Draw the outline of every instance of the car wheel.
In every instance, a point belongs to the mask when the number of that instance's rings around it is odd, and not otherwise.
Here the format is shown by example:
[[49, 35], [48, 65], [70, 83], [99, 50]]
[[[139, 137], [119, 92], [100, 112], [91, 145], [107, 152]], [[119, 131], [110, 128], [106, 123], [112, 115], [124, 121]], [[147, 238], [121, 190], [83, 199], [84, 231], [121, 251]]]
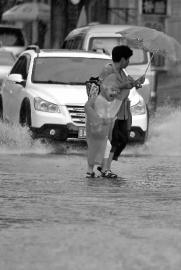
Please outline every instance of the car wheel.
[[23, 103], [20, 113], [20, 123], [21, 125], [29, 128], [30, 130], [31, 128], [31, 109], [30, 102], [27, 100], [26, 99]]
[[0, 120], [3, 120], [3, 106], [2, 97], [0, 95]]

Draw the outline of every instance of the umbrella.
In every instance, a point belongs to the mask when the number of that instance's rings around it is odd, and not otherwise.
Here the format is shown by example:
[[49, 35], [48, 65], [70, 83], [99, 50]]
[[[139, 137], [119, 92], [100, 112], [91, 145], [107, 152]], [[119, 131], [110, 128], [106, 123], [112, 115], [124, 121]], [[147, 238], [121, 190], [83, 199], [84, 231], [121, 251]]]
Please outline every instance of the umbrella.
[[28, 2], [30, 3], [25, 3], [16, 5], [10, 9], [6, 11], [2, 14], [2, 20], [5, 21], [19, 21], [28, 22], [37, 20], [48, 21], [49, 21], [50, 17], [50, 9], [49, 5], [42, 3], [32, 3]]
[[127, 39], [131, 44], [150, 52], [154, 54], [157, 53], [166, 57], [172, 61], [175, 62], [180, 62], [181, 60], [181, 44], [174, 38], [170, 36], [163, 32], [151, 28], [139, 26], [134, 26], [124, 31], [117, 32]]

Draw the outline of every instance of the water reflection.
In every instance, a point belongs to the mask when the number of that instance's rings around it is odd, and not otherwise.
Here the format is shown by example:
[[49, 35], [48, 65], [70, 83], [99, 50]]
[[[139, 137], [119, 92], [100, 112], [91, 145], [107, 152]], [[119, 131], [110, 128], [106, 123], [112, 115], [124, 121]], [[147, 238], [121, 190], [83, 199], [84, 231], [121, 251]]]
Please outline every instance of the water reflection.
[[106, 189], [108, 188], [110, 190], [112, 188], [116, 187], [120, 187], [126, 184], [126, 179], [122, 177], [118, 177], [117, 179], [107, 179], [103, 178], [99, 177], [101, 178], [89, 179], [86, 178], [86, 180], [85, 178], [87, 185], [88, 186], [98, 189], [96, 188], [100, 187]]

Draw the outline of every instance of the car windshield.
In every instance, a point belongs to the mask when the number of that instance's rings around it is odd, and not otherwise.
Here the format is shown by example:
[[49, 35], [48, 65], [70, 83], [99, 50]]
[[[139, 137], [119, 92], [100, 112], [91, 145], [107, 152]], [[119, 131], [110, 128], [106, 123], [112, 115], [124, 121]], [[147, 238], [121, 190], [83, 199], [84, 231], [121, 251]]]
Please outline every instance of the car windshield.
[[[126, 44], [126, 40], [121, 37], [92, 37], [89, 44], [89, 50], [91, 50], [95, 51], [100, 48], [100, 49], [104, 49], [106, 51], [111, 55], [112, 49], [114, 46]], [[129, 65], [143, 64], [147, 63], [147, 54], [142, 49], [134, 48], [133, 48], [130, 46], [133, 51], [133, 55], [130, 59]], [[128, 43], [127, 45], [129, 45]]]
[[14, 28], [1, 28], [0, 26], [0, 41], [3, 47], [4, 46], [25, 46], [24, 38], [22, 33], [21, 30]]
[[0, 49], [0, 66], [4, 66], [6, 65], [10, 66], [13, 65], [16, 59], [14, 55], [11, 53], [7, 51], [3, 50], [1, 51]]
[[110, 60], [93, 58], [75, 57], [37, 57], [34, 62], [32, 77], [32, 82], [37, 83], [52, 83], [56, 84], [60, 83], [69, 84], [84, 84], [91, 76], [96, 77], [99, 75], [105, 65], [110, 62]]

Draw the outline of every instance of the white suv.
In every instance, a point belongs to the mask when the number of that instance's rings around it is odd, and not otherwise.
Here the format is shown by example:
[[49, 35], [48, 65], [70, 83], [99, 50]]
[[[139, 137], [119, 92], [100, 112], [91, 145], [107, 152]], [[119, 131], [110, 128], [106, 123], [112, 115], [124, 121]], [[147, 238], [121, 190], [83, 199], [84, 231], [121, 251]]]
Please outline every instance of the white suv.
[[[65, 140], [69, 138], [74, 138], [85, 139], [85, 117], [84, 106], [87, 100], [87, 95], [85, 83], [91, 76], [96, 77], [100, 72], [105, 64], [107, 64], [111, 59], [109, 55], [90, 52], [63, 50], [40, 50], [36, 45], [35, 47], [25, 51], [21, 54], [11, 70], [7, 78], [3, 83], [0, 93], [0, 113], [3, 119], [12, 123], [18, 123], [29, 126], [35, 137], [39, 137], [50, 138], [58, 140]], [[130, 96], [133, 119], [132, 131], [130, 135], [132, 139], [144, 141], [148, 130], [148, 118], [147, 109], [144, 100], [135, 89], [132, 89]]]

